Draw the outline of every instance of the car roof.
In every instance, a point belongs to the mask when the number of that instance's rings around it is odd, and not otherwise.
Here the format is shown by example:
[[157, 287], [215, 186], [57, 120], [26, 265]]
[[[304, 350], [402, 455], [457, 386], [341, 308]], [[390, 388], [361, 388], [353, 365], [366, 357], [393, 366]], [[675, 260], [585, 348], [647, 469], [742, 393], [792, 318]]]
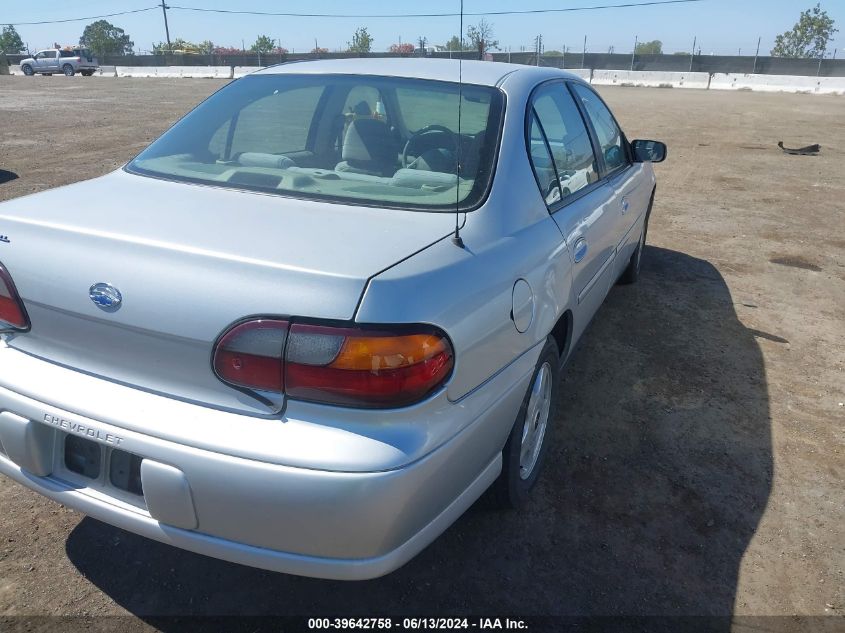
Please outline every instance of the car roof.
[[509, 75], [516, 73], [523, 75], [536, 75], [537, 81], [553, 77], [579, 78], [575, 75], [555, 68], [546, 68], [505, 63], [470, 60], [459, 61], [455, 59], [410, 58], [349, 58], [341, 59], [282, 63], [258, 71], [252, 75], [281, 74], [339, 74], [385, 76], [413, 78], [457, 82], [460, 74], [463, 83], [479, 85], [497, 86]]

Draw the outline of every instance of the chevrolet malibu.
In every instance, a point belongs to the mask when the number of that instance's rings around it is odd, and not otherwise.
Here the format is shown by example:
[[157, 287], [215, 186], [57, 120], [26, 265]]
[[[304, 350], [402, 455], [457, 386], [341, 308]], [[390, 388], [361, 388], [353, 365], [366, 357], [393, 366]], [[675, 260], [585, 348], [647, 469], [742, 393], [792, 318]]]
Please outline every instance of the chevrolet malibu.
[[0, 214], [0, 473], [49, 498], [123, 529], [201, 554], [286, 573], [337, 579], [370, 579], [397, 569], [428, 545], [486, 491], [498, 505], [519, 507], [535, 484], [544, 461], [563, 364], [614, 283], [637, 280], [655, 188], [652, 162], [663, 160], [667, 148], [657, 141], [628, 141], [603, 100], [579, 77], [554, 69], [479, 62], [391, 59], [308, 62], [275, 66], [232, 82], [207, 99], [121, 169], [106, 176], [2, 203]]

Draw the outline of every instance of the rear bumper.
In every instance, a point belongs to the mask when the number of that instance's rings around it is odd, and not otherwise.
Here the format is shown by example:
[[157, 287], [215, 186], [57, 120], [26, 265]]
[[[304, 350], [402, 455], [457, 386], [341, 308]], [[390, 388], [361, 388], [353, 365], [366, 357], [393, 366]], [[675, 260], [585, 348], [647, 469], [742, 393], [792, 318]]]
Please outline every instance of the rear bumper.
[[[0, 463], [0, 473], [60, 503], [118, 527], [184, 549], [238, 563], [293, 574], [347, 580], [374, 578], [400, 567], [435, 539], [476, 500], [501, 471], [500, 453], [530, 379], [533, 361], [528, 354], [467, 398], [489, 398], [489, 405], [458, 433], [427, 454], [402, 467], [368, 472], [343, 472], [276, 464], [157, 437], [58, 407], [0, 385]], [[142, 457], [143, 496], [122, 494], [109, 484], [105, 466], [98, 480], [86, 480], [63, 467], [63, 441], [74, 434], [100, 444], [105, 459], [115, 447]], [[469, 407], [464, 400], [454, 408]], [[148, 398], [167, 399], [147, 393]], [[240, 416], [231, 414], [235, 424]]]
[[[364, 580], [382, 576], [402, 566], [428, 545], [452, 524], [484, 491], [496, 479], [501, 467], [501, 457], [497, 456], [470, 484], [463, 492], [429, 522], [402, 544], [383, 554], [362, 559], [336, 558], [297, 554], [263, 547], [258, 547], [192, 530], [177, 528], [158, 521], [145, 513], [89, 495], [58, 480], [33, 476], [0, 455], [0, 472], [21, 484], [55, 501], [102, 521], [142, 536], [193, 552], [232, 562], [273, 571], [305, 576], [341, 580]], [[345, 531], [345, 525], [334, 525], [337, 530]]]

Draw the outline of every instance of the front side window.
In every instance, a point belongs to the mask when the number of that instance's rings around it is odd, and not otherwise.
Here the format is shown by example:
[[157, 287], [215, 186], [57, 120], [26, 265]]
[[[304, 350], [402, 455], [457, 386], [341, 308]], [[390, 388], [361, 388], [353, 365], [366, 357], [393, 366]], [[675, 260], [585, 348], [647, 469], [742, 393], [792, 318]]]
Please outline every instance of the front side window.
[[[373, 76], [268, 74], [243, 78], [215, 93], [129, 163], [127, 171], [149, 176], [235, 188], [246, 188], [294, 197], [324, 199], [388, 207], [446, 211], [473, 208], [485, 198], [492, 178], [504, 106], [503, 94], [496, 88], [437, 81]], [[459, 93], [463, 98], [460, 126], [457, 107]]]
[[[531, 160], [539, 183], [548, 203], [558, 189], [558, 199], [565, 199], [598, 180], [598, 171], [595, 156], [589, 134], [576, 104], [562, 82], [542, 85], [534, 94], [529, 128]], [[548, 162], [555, 175], [557, 187], [547, 184], [549, 168], [544, 165]], [[548, 158], [550, 150], [552, 161]]]
[[606, 170], [612, 172], [628, 164], [624, 137], [612, 114], [602, 101], [591, 89], [575, 84], [573, 88], [583, 104], [596, 133], [604, 158]]

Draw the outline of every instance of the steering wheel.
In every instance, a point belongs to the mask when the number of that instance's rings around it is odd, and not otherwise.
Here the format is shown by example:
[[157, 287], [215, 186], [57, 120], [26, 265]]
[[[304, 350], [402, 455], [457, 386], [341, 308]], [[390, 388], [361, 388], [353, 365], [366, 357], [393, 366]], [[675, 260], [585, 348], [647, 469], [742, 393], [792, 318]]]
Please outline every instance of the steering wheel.
[[427, 136], [440, 135], [447, 137], [450, 140], [443, 144], [438, 144], [434, 146], [443, 149], [452, 149], [456, 155], [459, 145], [459, 138], [457, 134], [445, 126], [437, 124], [432, 124], [424, 127], [413, 134], [406, 143], [403, 150], [401, 163], [403, 167], [407, 168], [410, 164], [408, 160], [409, 154], [419, 157], [419, 154], [415, 152], [416, 146], [420, 144], [422, 139]]

